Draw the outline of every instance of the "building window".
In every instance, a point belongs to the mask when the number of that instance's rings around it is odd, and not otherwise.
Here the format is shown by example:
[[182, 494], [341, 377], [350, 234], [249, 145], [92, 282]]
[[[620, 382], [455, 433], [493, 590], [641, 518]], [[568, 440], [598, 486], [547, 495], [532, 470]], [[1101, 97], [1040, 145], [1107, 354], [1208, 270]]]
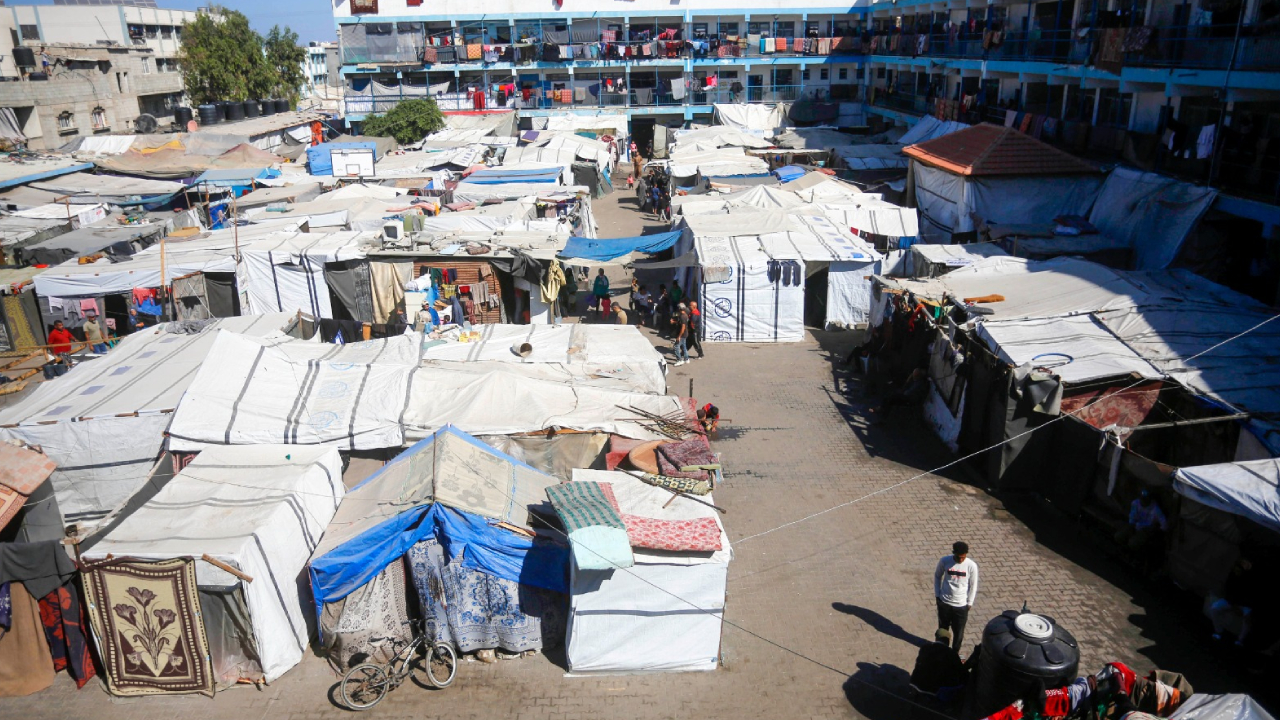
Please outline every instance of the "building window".
[[38, 25], [27, 25], [20, 25], [20, 30], [23, 41], [37, 41], [41, 40]]
[[160, 31], [162, 39], [171, 39], [174, 34], [174, 30], [175, 30], [173, 26], [161, 26]]
[[159, 33], [159, 27], [154, 25], [147, 25], [145, 28], [145, 34], [147, 38], [153, 39], [158, 37]]
[[378, 0], [351, 0], [351, 12], [354, 14], [378, 14]]
[[74, 131], [76, 130], [74, 115], [68, 111], [62, 113], [57, 117], [58, 129], [61, 132], [67, 132]]
[[838, 68], [838, 76], [839, 80], [848, 80], [848, 68]]
[[145, 31], [142, 25], [129, 24], [127, 28], [129, 35], [132, 39], [141, 39], [145, 36]]
[[103, 130], [109, 128], [105, 111], [102, 107], [96, 107], [91, 113], [91, 118], [92, 128], [95, 130]]
[[739, 26], [738, 22], [725, 22], [721, 21], [718, 25], [720, 33], [724, 35], [735, 36], [739, 35]]
[[771, 23], [765, 22], [759, 22], [753, 21], [748, 23], [748, 35], [758, 35], [766, 33], [769, 29]]
[[141, 58], [143, 74], [151, 74], [151, 58], [147, 57]]
[[791, 21], [776, 21], [774, 29], [774, 37], [789, 38], [794, 37], [795, 27], [795, 23]]
[[820, 73], [819, 78], [821, 80], [829, 80], [829, 69], [824, 67], [820, 69]]
[[807, 68], [802, 71], [802, 80], [806, 81], [810, 81], [810, 70]]
[[819, 21], [805, 21], [805, 32], [806, 36], [816, 35], [820, 34], [820, 25]]

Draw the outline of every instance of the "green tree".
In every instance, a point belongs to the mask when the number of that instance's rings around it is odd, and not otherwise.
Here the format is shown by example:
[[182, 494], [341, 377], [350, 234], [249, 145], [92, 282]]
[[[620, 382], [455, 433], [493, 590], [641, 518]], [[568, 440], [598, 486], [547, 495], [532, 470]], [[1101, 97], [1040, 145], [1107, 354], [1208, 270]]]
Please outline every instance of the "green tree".
[[297, 34], [287, 28], [273, 27], [266, 40], [251, 28], [245, 14], [214, 5], [208, 11], [199, 13], [193, 21], [184, 24], [180, 57], [180, 64], [187, 93], [194, 103], [199, 104], [222, 100], [244, 100], [278, 96], [296, 99], [304, 78], [302, 64], [305, 59], [305, 50], [297, 47]]
[[362, 128], [362, 134], [370, 136], [389, 136], [395, 138], [398, 143], [405, 145], [420, 142], [429, 134], [445, 128], [445, 120], [433, 98], [403, 100], [384, 115], [371, 115], [365, 118]]
[[298, 45], [298, 34], [286, 26], [282, 29], [274, 25], [264, 40], [264, 52], [267, 66], [274, 72], [274, 85], [269, 91], [269, 96], [283, 97], [295, 102], [306, 81], [303, 68], [307, 55], [306, 50]]

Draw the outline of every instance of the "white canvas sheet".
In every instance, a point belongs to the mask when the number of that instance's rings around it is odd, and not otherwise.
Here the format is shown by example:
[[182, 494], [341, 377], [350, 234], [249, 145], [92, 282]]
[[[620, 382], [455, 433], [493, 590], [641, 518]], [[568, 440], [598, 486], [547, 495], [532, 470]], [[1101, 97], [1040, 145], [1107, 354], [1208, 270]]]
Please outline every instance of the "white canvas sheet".
[[1103, 184], [1089, 218], [1102, 234], [1124, 241], [1134, 250], [1133, 267], [1140, 270], [1163, 269], [1173, 263], [1187, 237], [1217, 196], [1217, 191], [1172, 179], [1153, 173], [1147, 173], [1127, 168], [1115, 168]]
[[846, 145], [832, 148], [832, 154], [839, 158], [847, 168], [854, 170], [870, 170], [908, 168], [909, 159], [901, 152], [903, 145], [899, 144], [888, 144], [884, 145], [870, 144], [862, 145]]
[[454, 202], [470, 202], [479, 203], [492, 198], [512, 198], [535, 197], [553, 194], [562, 194], [573, 195], [590, 192], [588, 188], [581, 186], [565, 186], [548, 183], [515, 183], [483, 184], [464, 182], [458, 184], [454, 192]]
[[1162, 373], [1141, 357], [1089, 314], [1064, 317], [981, 323], [978, 329], [979, 335], [1004, 360], [1014, 365], [1037, 362], [1055, 366], [1052, 371], [1070, 384], [1094, 379], [1130, 375], [1154, 379], [1160, 378]]
[[455, 370], [438, 366], [424, 367], [413, 375], [408, 406], [403, 418], [404, 430], [410, 440], [421, 439], [449, 423], [472, 435], [501, 435], [561, 428], [615, 433], [630, 438], [650, 440], [659, 437], [634, 422], [636, 414], [624, 408], [633, 407], [659, 414], [677, 412], [681, 406], [676, 397], [589, 386], [571, 385], [529, 376], [520, 368], [507, 363], [491, 363], [490, 372], [480, 374], [463, 369]]
[[670, 160], [671, 174], [676, 177], [690, 177], [700, 173], [705, 177], [720, 177], [754, 175], [768, 175], [770, 166], [763, 160], [746, 154], [741, 148], [730, 148], [684, 151], [678, 148], [672, 154]]
[[170, 449], [193, 452], [214, 445], [243, 445], [280, 442], [304, 445], [324, 444], [350, 450], [398, 447], [405, 441], [401, 422], [409, 392], [410, 378], [419, 361], [421, 336], [415, 332], [391, 338], [338, 345], [291, 340], [270, 342], [232, 333], [220, 334], [172, 418]]
[[943, 275], [937, 281], [959, 299], [997, 294], [1005, 297], [1001, 302], [982, 303], [981, 307], [995, 311], [988, 319], [993, 321], [1015, 318], [1048, 318], [1084, 312], [1105, 307], [1127, 307], [1142, 301], [1147, 297], [1147, 292], [1121, 272], [1090, 262], [1073, 258], [1057, 258], [1045, 261], [1034, 261], [1013, 257], [992, 257]]
[[969, 178], [914, 162], [913, 168], [917, 204], [923, 218], [922, 236], [932, 243], [945, 244], [952, 242], [951, 234], [974, 231], [974, 215], [987, 222], [1005, 224], [1024, 224], [1050, 222], [1055, 217], [1066, 214], [1085, 215], [1093, 204], [1102, 183], [1101, 175], [994, 178], [974, 177]]
[[[570, 668], [573, 673], [634, 673], [713, 670], [717, 667], [728, 567], [733, 552], [716, 510], [681, 497], [663, 507], [672, 497], [668, 491], [650, 486], [624, 473], [575, 469], [573, 481], [611, 482], [622, 513], [661, 519], [674, 520], [714, 517], [721, 526], [721, 550], [713, 553], [668, 553], [634, 549], [635, 566], [611, 571], [583, 571], [571, 566], [571, 610], [567, 643]], [[714, 502], [710, 494], [702, 499]]]
[[1280, 532], [1280, 459], [1265, 459], [1255, 461], [1219, 464], [1181, 468], [1174, 473], [1174, 488], [1180, 495], [1225, 512], [1244, 517], [1276, 532]]
[[[423, 364], [456, 370], [463, 363], [477, 373], [490, 372], [489, 363], [501, 363], [520, 367], [524, 376], [574, 385], [592, 386], [655, 394], [665, 394], [665, 360], [635, 326], [572, 324], [568, 325], [483, 325], [472, 327], [481, 333], [480, 341], [467, 343], [451, 342], [425, 349], [423, 356]], [[533, 353], [525, 359], [511, 351], [512, 345], [526, 342], [533, 346]]]
[[0, 439], [19, 439], [41, 447], [58, 465], [51, 479], [64, 520], [91, 526], [130, 496], [144, 483], [161, 449], [172, 413], [222, 329], [260, 337], [281, 337], [280, 331], [293, 317], [277, 314], [219, 319], [198, 335], [183, 335], [151, 330], [126, 336], [108, 356], [77, 365], [61, 378], [41, 384], [20, 402], [0, 412]]
[[828, 287], [826, 305], [826, 322], [829, 327], [852, 329], [859, 325], [868, 323], [872, 284], [868, 277], [879, 273], [880, 261], [844, 261], [831, 263], [828, 269]]
[[546, 124], [544, 129], [553, 131], [574, 132], [579, 130], [600, 131], [605, 131], [612, 135], [625, 147], [625, 140], [629, 137], [630, 119], [626, 114], [578, 115], [565, 113], [546, 118]]
[[744, 132], [735, 128], [720, 126], [713, 126], [705, 128], [685, 131], [676, 131], [676, 148], [682, 151], [689, 150], [712, 150], [724, 147], [735, 147], [760, 149], [772, 147], [772, 143], [756, 135]]
[[[766, 253], [758, 237], [698, 237], [695, 242], [701, 267], [729, 267], [729, 279], [720, 282], [702, 283], [704, 328], [704, 339], [710, 342], [795, 342], [804, 338], [804, 264], [795, 250], [786, 253], [781, 246], [772, 257]], [[794, 259], [801, 264], [801, 282], [786, 287], [780, 282], [771, 282], [767, 276], [769, 259]]]
[[898, 144], [903, 146], [915, 144], [940, 137], [969, 127], [968, 125], [954, 121], [942, 121], [930, 116], [925, 116], [898, 139]]
[[54, 267], [35, 278], [36, 291], [42, 296], [64, 298], [95, 297], [107, 294], [128, 293], [137, 288], [159, 288], [164, 282], [171, 283], [174, 278], [198, 272], [235, 272], [234, 249], [212, 251], [166, 254], [164, 266], [165, 280], [161, 278], [161, 259], [159, 254], [138, 254], [123, 262], [115, 263], [108, 261], [84, 265], [71, 261]]
[[769, 105], [757, 104], [714, 104], [714, 124], [745, 131], [762, 131], [770, 135], [776, 134], [788, 124], [790, 105], [786, 104]]
[[[252, 624], [253, 638], [266, 681], [272, 682], [301, 660], [309, 644], [305, 606], [309, 601], [300, 596], [298, 579], [343, 496], [342, 461], [336, 449], [270, 445], [247, 447], [215, 447], [204, 451], [148, 501], [84, 553], [86, 560], [103, 559], [109, 554], [155, 560], [207, 554], [255, 578], [241, 585]], [[196, 560], [197, 583], [203, 587], [224, 587], [242, 583], [238, 578], [206, 562]]]
[[959, 245], [943, 245], [923, 243], [918, 243], [908, 248], [912, 271], [917, 275], [923, 274], [923, 263], [942, 265], [952, 269], [967, 266], [989, 257], [1008, 256], [1007, 252], [994, 243], [975, 243]]

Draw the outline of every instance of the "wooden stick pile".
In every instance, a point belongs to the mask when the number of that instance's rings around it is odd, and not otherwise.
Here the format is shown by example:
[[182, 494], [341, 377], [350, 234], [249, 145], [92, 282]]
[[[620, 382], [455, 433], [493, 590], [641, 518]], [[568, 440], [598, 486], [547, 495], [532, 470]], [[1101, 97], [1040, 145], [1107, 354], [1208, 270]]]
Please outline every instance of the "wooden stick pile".
[[628, 406], [616, 405], [620, 409], [635, 413], [639, 417], [627, 418], [623, 419], [635, 422], [646, 429], [674, 440], [683, 440], [693, 436], [703, 434], [703, 430], [696, 421], [690, 421], [682, 411], [677, 411], [662, 415]]

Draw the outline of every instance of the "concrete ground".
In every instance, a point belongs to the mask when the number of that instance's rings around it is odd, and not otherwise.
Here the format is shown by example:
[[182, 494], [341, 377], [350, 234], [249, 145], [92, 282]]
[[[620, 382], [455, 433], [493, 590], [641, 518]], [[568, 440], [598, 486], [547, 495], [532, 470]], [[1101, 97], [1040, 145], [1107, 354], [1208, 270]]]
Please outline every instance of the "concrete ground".
[[[464, 663], [452, 688], [431, 691], [405, 684], [367, 714], [372, 717], [535, 718], [861, 718], [901, 720], [947, 717], [936, 708], [901, 697], [919, 645], [931, 638], [936, 623], [930, 577], [937, 561], [956, 539], [966, 539], [981, 570], [981, 587], [967, 635], [969, 645], [978, 641], [984, 621], [1006, 609], [1028, 608], [1056, 619], [1079, 639], [1083, 671], [1094, 672], [1106, 661], [1121, 660], [1143, 673], [1155, 667], [1184, 671], [1198, 691], [1240, 690], [1251, 677], [1229, 651], [1210, 646], [1208, 625], [1177, 590], [1143, 581], [1105, 558], [1091, 540], [1078, 538], [1073, 522], [1034, 500], [991, 496], [958, 472], [928, 473], [951, 459], [920, 423], [903, 412], [884, 426], [868, 426], [865, 413], [873, 396], [839, 364], [858, 335], [811, 331], [804, 342], [776, 345], [708, 344], [706, 357], [670, 371], [668, 391], [719, 404], [727, 421], [713, 447], [724, 456], [725, 482], [716, 493], [733, 546], [720, 671], [694, 674], [568, 678], [559, 652], [493, 664]], [[175, 718], [350, 718], [333, 700], [334, 679], [321, 659], [310, 657], [269, 687], [233, 689], [212, 700], [194, 697], [111, 700], [93, 684], [78, 692], [64, 674], [52, 689], [27, 698], [0, 700], [0, 717]], [[598, 203], [602, 237], [638, 233], [644, 218], [608, 199]]]

